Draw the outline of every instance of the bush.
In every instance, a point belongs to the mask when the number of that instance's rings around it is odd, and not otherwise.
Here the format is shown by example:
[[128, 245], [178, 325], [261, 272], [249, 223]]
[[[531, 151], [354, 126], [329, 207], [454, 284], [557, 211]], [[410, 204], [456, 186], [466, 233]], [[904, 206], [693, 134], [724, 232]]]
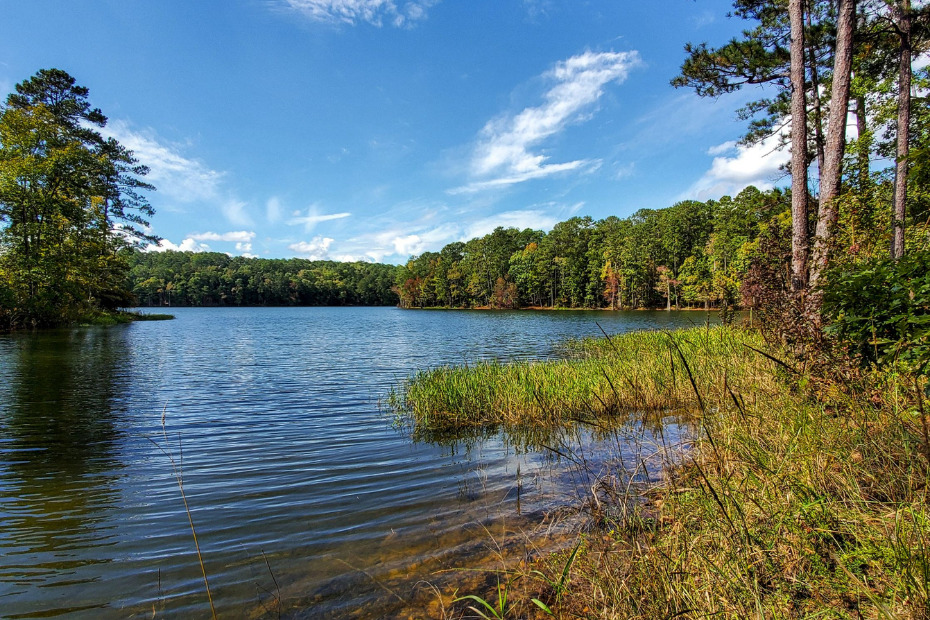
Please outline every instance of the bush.
[[832, 274], [830, 278], [831, 286], [825, 291], [824, 312], [830, 323], [826, 331], [846, 344], [867, 363], [887, 364], [899, 361], [922, 371], [930, 360], [930, 251], [913, 251], [896, 262], [890, 259], [876, 259], [854, 268], [847, 267]]

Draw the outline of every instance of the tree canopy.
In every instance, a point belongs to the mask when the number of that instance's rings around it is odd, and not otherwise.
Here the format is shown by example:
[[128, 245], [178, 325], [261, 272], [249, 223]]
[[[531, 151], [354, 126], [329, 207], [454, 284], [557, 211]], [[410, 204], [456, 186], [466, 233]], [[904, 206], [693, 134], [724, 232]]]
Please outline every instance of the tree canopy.
[[89, 103], [87, 88], [76, 85], [75, 79], [60, 69], [44, 69], [15, 87], [0, 111], [0, 324], [8, 327], [64, 324], [98, 310], [111, 310], [131, 302], [131, 293], [125, 286], [126, 261], [122, 250], [158, 239], [147, 232], [149, 218], [154, 212], [143, 193], [155, 189], [141, 179], [148, 171], [124, 146], [100, 133], [108, 119]]

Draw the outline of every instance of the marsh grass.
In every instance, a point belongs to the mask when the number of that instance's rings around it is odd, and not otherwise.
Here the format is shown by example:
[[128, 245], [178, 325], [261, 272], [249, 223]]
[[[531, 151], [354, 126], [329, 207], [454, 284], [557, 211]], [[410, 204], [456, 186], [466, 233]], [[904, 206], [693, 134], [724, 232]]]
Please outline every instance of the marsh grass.
[[499, 426], [564, 426], [575, 422], [638, 412], [664, 412], [692, 409], [699, 405], [692, 380], [701, 394], [724, 393], [729, 389], [755, 397], [778, 390], [771, 360], [760, 360], [759, 354], [745, 345], [757, 348], [763, 346], [757, 335], [713, 326], [670, 332], [637, 332], [611, 338], [574, 341], [565, 344], [566, 360], [539, 362], [485, 362], [468, 366], [446, 366], [419, 372], [387, 396], [387, 404], [417, 431], [436, 432]]
[[[514, 568], [504, 583], [521, 585], [508, 594], [508, 617], [550, 616], [569, 618], [930, 618], [930, 515], [926, 505], [930, 446], [925, 397], [926, 379], [891, 371], [810, 376], [762, 343], [756, 335], [733, 328], [697, 328], [673, 333], [651, 332], [569, 343], [566, 361], [433, 369], [419, 374], [391, 397], [416, 428], [489, 427], [513, 423], [555, 426], [637, 412], [690, 412], [693, 447], [669, 466], [662, 481], [633, 486], [637, 468], [628, 466], [602, 501], [612, 498], [623, 508], [599, 513], [596, 527], [582, 535], [569, 563], [565, 553], [543, 557], [533, 565]], [[473, 593], [493, 604], [500, 592], [490, 591]], [[639, 494], [643, 501], [630, 501], [631, 492]]]

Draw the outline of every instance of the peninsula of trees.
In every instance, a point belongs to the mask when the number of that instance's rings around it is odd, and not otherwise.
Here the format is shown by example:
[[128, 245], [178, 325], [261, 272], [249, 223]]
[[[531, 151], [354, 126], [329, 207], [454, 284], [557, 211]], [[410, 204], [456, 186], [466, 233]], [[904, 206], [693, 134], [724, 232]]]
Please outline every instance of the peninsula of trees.
[[149, 170], [138, 162], [130, 150], [100, 132], [108, 121], [99, 109], [90, 107], [87, 88], [76, 85], [74, 78], [59, 69], [45, 69], [15, 87], [0, 111], [0, 328], [45, 326], [69, 323], [97, 312], [113, 311], [134, 301], [125, 286], [126, 263], [123, 250], [158, 240], [148, 233], [148, 219], [154, 212], [143, 193], [154, 188], [141, 179]]

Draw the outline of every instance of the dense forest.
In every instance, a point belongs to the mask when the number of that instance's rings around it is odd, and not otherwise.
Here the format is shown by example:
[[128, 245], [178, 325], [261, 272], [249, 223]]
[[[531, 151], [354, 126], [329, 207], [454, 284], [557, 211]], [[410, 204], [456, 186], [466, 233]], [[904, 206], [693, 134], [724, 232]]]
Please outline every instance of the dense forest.
[[224, 253], [206, 252], [200, 253], [167, 251], [163, 252], [133, 252], [129, 258], [129, 287], [141, 306], [329, 306], [352, 305], [396, 305], [399, 299], [391, 290], [395, 276], [395, 267], [390, 265], [356, 262], [313, 261], [301, 259], [270, 259], [231, 257]]
[[[715, 307], [740, 303], [739, 290], [759, 245], [759, 236], [775, 221], [785, 221], [791, 202], [781, 190], [762, 192], [750, 186], [737, 196], [708, 202], [684, 201], [663, 210], [641, 210], [627, 219], [611, 217], [596, 222], [589, 217], [576, 217], [558, 224], [549, 232], [498, 228], [484, 237], [448, 244], [439, 252], [425, 252], [401, 266], [294, 259], [280, 260], [234, 257], [221, 253], [165, 252], [134, 252], [130, 257], [129, 288], [142, 306], [307, 305], [400, 305], [407, 307], [581, 307], [585, 308], [672, 307]], [[787, 236], [778, 234], [784, 252], [790, 251]]]
[[740, 296], [741, 283], [750, 281], [750, 265], [760, 254], [760, 236], [768, 238], [790, 253], [790, 240], [781, 229], [789, 220], [790, 196], [778, 189], [764, 192], [750, 186], [733, 198], [728, 196], [707, 202], [683, 201], [662, 210], [642, 209], [627, 218], [610, 217], [596, 221], [589, 217], [575, 217], [557, 224], [550, 232], [498, 228], [484, 237], [448, 244], [439, 252], [427, 252], [413, 258], [398, 270], [397, 287], [402, 307], [430, 306], [511, 308], [526, 307], [567, 307], [572, 308], [715, 307], [754, 303], [750, 287], [745, 287], [745, 300]]

